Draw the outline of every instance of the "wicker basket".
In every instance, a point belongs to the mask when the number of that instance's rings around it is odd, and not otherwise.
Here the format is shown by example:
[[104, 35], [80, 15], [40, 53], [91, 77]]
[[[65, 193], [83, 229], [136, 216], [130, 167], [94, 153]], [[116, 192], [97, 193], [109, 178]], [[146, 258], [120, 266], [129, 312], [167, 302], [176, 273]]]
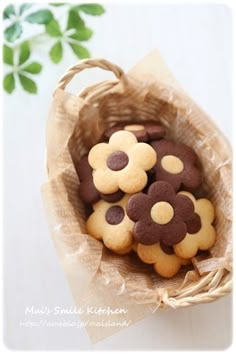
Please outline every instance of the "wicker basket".
[[[210, 119], [183, 91], [163, 82], [143, 76], [143, 81], [133, 75], [126, 75], [121, 68], [103, 59], [89, 59], [80, 62], [68, 69], [59, 81], [54, 97], [47, 128], [47, 154], [48, 180], [44, 187], [44, 199], [55, 245], [77, 302], [80, 302], [80, 295], [75, 294], [79, 287], [74, 285], [76, 272], [82, 273], [86, 271], [90, 274], [90, 292], [96, 292], [95, 285], [91, 291], [91, 279], [96, 284], [95, 277], [109, 278], [109, 282], [103, 282], [103, 292], [105, 284], [111, 284], [110, 289], [118, 289], [125, 284], [126, 303], [130, 300], [140, 305], [151, 304], [156, 308], [168, 307], [175, 308], [188, 306], [193, 304], [210, 302], [230, 292], [231, 286], [231, 152], [227, 141]], [[167, 128], [169, 137], [192, 146], [200, 157], [204, 172], [204, 187], [208, 196], [216, 207], [216, 219], [217, 241], [207, 258], [196, 257], [193, 261], [194, 270], [182, 271], [174, 279], [164, 280], [150, 272], [150, 267], [136, 262], [133, 256], [118, 256], [110, 254], [100, 243], [87, 235], [84, 226], [85, 210], [82, 202], [78, 200], [77, 188], [79, 182], [73, 165], [97, 142], [102, 131], [117, 122], [134, 120], [142, 122], [148, 120], [160, 120]], [[66, 86], [74, 76], [83, 70], [95, 67], [110, 71], [115, 74], [117, 80], [101, 82], [87, 88], [78, 97], [64, 92]], [[72, 266], [64, 254], [75, 251], [80, 248], [80, 254]], [[81, 243], [86, 245], [81, 252]], [[58, 225], [62, 226], [58, 235]], [[140, 317], [147, 315], [148, 311]]]

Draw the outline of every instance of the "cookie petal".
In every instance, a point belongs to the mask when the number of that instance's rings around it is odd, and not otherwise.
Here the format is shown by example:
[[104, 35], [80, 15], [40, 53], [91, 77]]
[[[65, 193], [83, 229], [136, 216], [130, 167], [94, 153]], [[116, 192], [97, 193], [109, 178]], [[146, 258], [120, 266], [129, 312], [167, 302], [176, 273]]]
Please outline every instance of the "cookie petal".
[[145, 245], [151, 245], [159, 242], [162, 236], [160, 226], [152, 222], [151, 218], [148, 217], [148, 218], [140, 220], [135, 224], [133, 231], [135, 241], [136, 241]]
[[187, 229], [186, 224], [176, 217], [174, 217], [166, 227], [162, 225], [161, 228], [161, 237], [160, 239], [162, 243], [168, 246], [172, 246], [180, 242], [186, 237], [187, 233]]
[[80, 160], [75, 166], [77, 173], [79, 177], [80, 181], [83, 181], [90, 178], [92, 173], [92, 169], [88, 162], [88, 156], [86, 155], [87, 156], [83, 156]]
[[89, 217], [87, 220], [86, 225], [86, 229], [88, 233], [96, 239], [98, 240], [102, 240], [105, 228], [105, 226], [104, 222], [102, 222], [104, 219], [104, 208], [97, 208], [96, 212], [93, 212]]
[[117, 225], [109, 227], [107, 227], [104, 233], [103, 237], [103, 241], [107, 248], [108, 248], [115, 252], [121, 252], [126, 249], [131, 247], [133, 240], [132, 232], [128, 230], [127, 229], [125, 221], [124, 223], [123, 221], [122, 225]]
[[185, 161], [186, 164], [190, 164], [193, 165], [198, 161], [198, 157], [194, 150], [190, 147], [184, 144], [178, 144], [174, 145], [173, 143], [173, 148], [175, 148], [176, 152], [181, 158], [181, 159]]
[[179, 259], [176, 255], [168, 255], [164, 256], [163, 254], [163, 256], [159, 258], [157, 262], [154, 264], [154, 268], [156, 272], [160, 275], [165, 278], [170, 278], [176, 275], [181, 267], [181, 263]]
[[155, 150], [149, 145], [145, 143], [138, 143], [133, 146], [130, 150], [128, 155], [129, 155], [130, 160], [137, 166], [145, 170], [146, 171], [151, 169], [155, 164], [157, 160], [157, 158]]
[[211, 225], [206, 225], [208, 226], [204, 226], [198, 233], [198, 237], [199, 241], [198, 245], [200, 250], [207, 250], [211, 248], [214, 244], [216, 239], [216, 233], [215, 228]]
[[201, 174], [199, 170], [195, 167], [191, 166], [191, 168], [186, 169], [184, 173], [183, 172], [182, 183], [184, 187], [185, 188], [190, 191], [194, 191], [200, 186], [201, 182]]
[[146, 172], [139, 168], [135, 167], [130, 164], [127, 167], [122, 170], [117, 172], [118, 178], [117, 177], [119, 187], [122, 191], [126, 193], [131, 194], [139, 192], [146, 186], [147, 182], [147, 176]]
[[79, 195], [82, 200], [86, 203], [93, 204], [97, 202], [100, 198], [100, 196], [98, 192], [93, 183], [92, 179], [90, 179], [83, 181], [79, 186]]
[[148, 191], [148, 195], [155, 199], [156, 202], [164, 200], [170, 202], [174, 202], [175, 198], [175, 192], [172, 186], [172, 185], [167, 182], [163, 181], [156, 181], [158, 182], [154, 182], [149, 188]]
[[194, 234], [187, 234], [183, 241], [178, 244], [174, 246], [175, 253], [180, 257], [185, 258], [192, 258], [197, 254], [198, 250], [208, 250], [214, 245], [216, 237], [216, 232], [213, 226], [212, 225], [208, 225], [203, 227], [202, 228], [198, 233]]
[[137, 143], [137, 140], [135, 136], [130, 132], [122, 130], [117, 132], [112, 135], [109, 141], [109, 145], [113, 148], [113, 151], [123, 151], [125, 152], [129, 150], [133, 145]]
[[196, 235], [193, 235], [187, 234], [185, 238], [179, 243], [175, 245], [174, 246], [174, 250], [177, 256], [186, 259], [194, 257], [197, 253], [198, 249], [198, 241], [197, 237], [193, 237]]
[[196, 234], [201, 228], [202, 227], [201, 220], [200, 216], [196, 213], [194, 213], [192, 218], [185, 220], [185, 223], [187, 227], [187, 232], [190, 234]]
[[163, 140], [155, 141], [151, 142], [151, 146], [153, 147], [157, 154], [159, 158], [164, 156], [167, 155], [172, 154], [174, 144], [170, 141], [165, 139], [161, 139]]
[[100, 143], [94, 146], [93, 146], [89, 153], [88, 158], [89, 165], [94, 169], [102, 168], [106, 168], [106, 163], [107, 159], [111, 153], [115, 151], [109, 144], [104, 143]]
[[[136, 221], [137, 221], [143, 217], [145, 217], [146, 214], [149, 214], [152, 203], [151, 202], [147, 195], [143, 193], [138, 193], [130, 198], [129, 200], [126, 208], [127, 214], [131, 220]], [[145, 204], [145, 209], [144, 207]]]
[[158, 259], [159, 251], [160, 253], [160, 248], [159, 243], [158, 243], [151, 245], [145, 245], [138, 243], [137, 246], [136, 251], [139, 257], [144, 263], [151, 264], [155, 263]]
[[93, 172], [93, 181], [95, 186], [99, 192], [106, 194], [108, 194], [116, 192], [119, 190], [119, 186], [118, 185], [117, 180], [114, 174], [111, 170], [107, 168], [108, 169], [98, 169], [94, 171]]
[[199, 215], [201, 218], [202, 224], [204, 224], [205, 226], [206, 223], [211, 224], [214, 220], [215, 216], [215, 212], [214, 208], [212, 204], [208, 199], [203, 198], [196, 201], [196, 211]]
[[185, 195], [177, 195], [175, 201], [175, 214], [180, 216], [184, 221], [186, 220], [190, 220], [194, 215], [194, 204], [192, 200]]

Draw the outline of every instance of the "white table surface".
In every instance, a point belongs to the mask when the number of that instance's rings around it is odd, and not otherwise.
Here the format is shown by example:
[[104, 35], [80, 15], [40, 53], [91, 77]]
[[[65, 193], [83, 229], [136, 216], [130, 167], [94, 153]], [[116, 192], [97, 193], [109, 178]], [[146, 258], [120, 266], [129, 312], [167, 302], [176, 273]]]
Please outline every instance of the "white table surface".
[[[45, 137], [45, 123], [52, 93], [58, 78], [77, 59], [69, 52], [61, 64], [53, 65], [42, 52], [39, 44], [37, 56], [44, 64], [44, 70], [38, 79], [40, 89], [38, 96], [30, 96], [19, 89], [12, 95], [4, 94], [4, 271], [5, 275], [4, 298], [5, 317], [4, 322], [4, 334], [6, 346], [13, 349], [73, 349], [82, 350], [167, 349], [171, 350], [224, 349], [231, 344], [231, 296], [227, 296], [213, 303], [188, 308], [157, 313], [120, 332], [113, 336], [94, 345], [90, 341], [85, 329], [65, 328], [26, 328], [20, 326], [20, 321], [26, 321], [25, 307], [33, 304], [35, 308], [60, 306], [66, 308], [73, 306], [73, 300], [64, 275], [61, 269], [47, 227], [39, 188], [45, 180], [44, 161]], [[140, 59], [153, 49], [158, 48], [174, 73], [185, 89], [195, 100], [214, 120], [227, 137], [231, 140], [232, 123], [231, 108], [231, 16], [230, 9], [223, 5], [107, 5], [105, 15], [100, 18], [87, 17], [87, 22], [95, 31], [95, 35], [88, 44], [94, 57], [104, 57], [118, 64], [127, 70]], [[72, 83], [71, 90], [77, 91], [91, 83], [111, 76], [101, 71], [87, 71]], [[77, 316], [71, 316], [70, 320], [78, 320]], [[26, 319], [36, 320], [33, 316]]]

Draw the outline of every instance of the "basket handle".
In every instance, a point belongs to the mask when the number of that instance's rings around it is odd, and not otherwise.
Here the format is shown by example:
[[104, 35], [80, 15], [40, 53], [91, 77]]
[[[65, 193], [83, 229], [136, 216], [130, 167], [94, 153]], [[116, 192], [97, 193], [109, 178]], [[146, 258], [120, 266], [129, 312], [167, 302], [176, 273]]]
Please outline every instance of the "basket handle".
[[118, 79], [124, 79], [125, 75], [124, 71], [118, 66], [104, 59], [100, 58], [97, 59], [88, 59], [82, 60], [78, 63], [70, 67], [64, 75], [60, 78], [58, 83], [56, 87], [56, 89], [60, 89], [64, 90], [69, 82], [70, 82], [75, 75], [86, 69], [93, 68], [101, 68], [101, 69], [113, 72], [117, 78]]

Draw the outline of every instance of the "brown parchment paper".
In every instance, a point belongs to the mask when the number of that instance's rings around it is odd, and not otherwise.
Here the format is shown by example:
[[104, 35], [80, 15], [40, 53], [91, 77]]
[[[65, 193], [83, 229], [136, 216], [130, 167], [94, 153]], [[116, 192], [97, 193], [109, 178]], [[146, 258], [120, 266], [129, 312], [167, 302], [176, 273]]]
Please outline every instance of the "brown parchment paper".
[[[190, 284], [200, 282], [203, 275], [216, 271], [230, 272], [232, 259], [231, 225], [232, 221], [231, 204], [231, 149], [226, 139], [212, 121], [193, 101], [184, 91], [166, 66], [158, 51], [153, 51], [131, 69], [124, 78], [88, 88], [81, 97], [67, 92], [61, 89], [55, 89], [47, 123], [46, 136], [47, 162], [47, 180], [42, 188], [43, 200], [50, 229], [56, 250], [72, 292], [76, 307], [82, 309], [81, 319], [86, 322], [86, 329], [93, 342], [103, 339], [149, 315], [158, 309], [166, 295], [178, 296], [178, 292], [187, 289], [186, 294], [195, 295], [198, 291], [198, 285], [193, 292]], [[153, 272], [152, 267], [139, 261], [134, 253], [123, 256], [116, 255], [104, 248], [102, 244], [86, 234], [85, 225], [86, 210], [78, 195], [79, 182], [74, 165], [99, 139], [103, 130], [117, 121], [134, 121], [159, 120], [168, 128], [168, 136], [191, 146], [195, 149], [201, 161], [204, 175], [203, 191], [212, 201], [216, 208], [216, 220], [217, 242], [207, 255], [195, 257], [193, 261], [194, 267], [186, 267], [173, 279], [165, 280]], [[92, 314], [93, 310], [103, 308], [119, 309], [117, 314]], [[218, 276], [214, 281], [214, 288], [219, 284], [222, 278]]]

